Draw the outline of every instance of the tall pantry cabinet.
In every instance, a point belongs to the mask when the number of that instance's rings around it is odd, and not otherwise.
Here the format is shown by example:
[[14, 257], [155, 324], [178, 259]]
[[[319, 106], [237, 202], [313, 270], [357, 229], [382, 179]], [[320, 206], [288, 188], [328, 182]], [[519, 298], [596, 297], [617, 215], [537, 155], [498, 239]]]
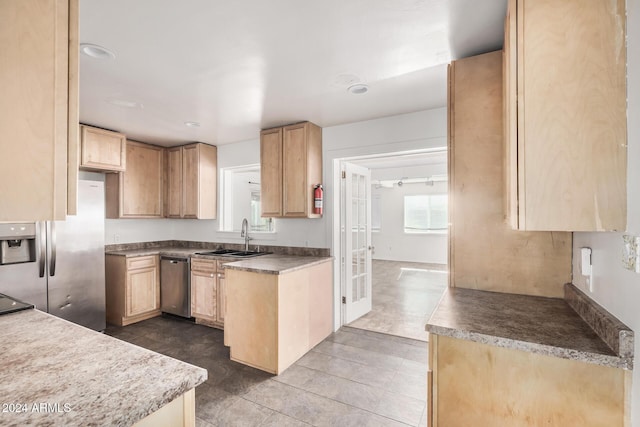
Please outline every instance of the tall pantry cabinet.
[[0, 2], [0, 119], [0, 192], [2, 199], [0, 206], [0, 221], [64, 220], [67, 214], [74, 214], [76, 210], [78, 167], [78, 0], [21, 0]]
[[513, 230], [504, 220], [503, 206], [504, 190], [504, 174], [503, 169], [504, 149], [502, 103], [502, 52], [498, 51], [451, 62], [449, 69], [448, 123], [449, 127], [449, 229], [449, 278], [451, 286], [484, 290], [553, 297], [562, 297], [564, 284], [571, 281], [571, 261], [572, 239], [571, 233], [541, 231], [533, 232]]

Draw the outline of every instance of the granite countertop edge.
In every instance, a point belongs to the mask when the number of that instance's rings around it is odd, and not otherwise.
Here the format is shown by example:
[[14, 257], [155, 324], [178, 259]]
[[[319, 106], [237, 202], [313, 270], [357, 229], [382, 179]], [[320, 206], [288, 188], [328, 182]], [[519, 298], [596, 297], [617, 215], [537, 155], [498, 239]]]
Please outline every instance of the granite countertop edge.
[[[223, 267], [226, 269], [259, 273], [264, 274], [280, 275], [289, 273], [321, 264], [333, 260], [333, 257], [299, 257], [274, 255], [251, 258], [242, 260], [234, 260], [224, 264]], [[301, 258], [296, 260], [297, 264], [292, 266], [287, 265], [283, 266], [277, 263], [281, 260], [286, 262], [296, 258]], [[273, 266], [265, 267], [265, 262], [273, 261]], [[252, 265], [252, 260], [257, 260], [261, 264]]]
[[235, 270], [277, 275], [290, 273], [302, 269], [310, 267], [333, 260], [332, 256], [325, 257], [319, 256], [267, 254], [244, 258], [237, 258], [220, 255], [203, 255], [196, 253], [204, 250], [196, 248], [189, 249], [165, 247], [161, 248], [136, 249], [109, 251], [105, 251], [105, 255], [111, 255], [127, 257], [134, 257], [154, 255], [183, 257], [188, 256], [197, 259], [203, 259], [223, 261], [223, 268]]
[[471, 331], [428, 324], [424, 327], [427, 332], [439, 335], [505, 348], [519, 350], [531, 353], [578, 361], [609, 367], [629, 370], [633, 369], [633, 358], [613, 356], [552, 346], [533, 342], [484, 334]]

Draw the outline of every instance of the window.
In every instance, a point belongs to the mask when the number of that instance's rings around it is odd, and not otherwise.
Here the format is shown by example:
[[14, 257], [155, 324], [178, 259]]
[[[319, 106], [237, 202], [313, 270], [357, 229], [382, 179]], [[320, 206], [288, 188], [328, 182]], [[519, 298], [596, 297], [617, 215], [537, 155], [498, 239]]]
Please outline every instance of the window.
[[446, 231], [448, 227], [447, 202], [447, 194], [434, 194], [430, 195], [413, 195], [404, 197], [404, 233], [423, 233], [437, 231]]
[[261, 218], [260, 169], [260, 165], [249, 165], [245, 166], [221, 169], [222, 195], [221, 201], [222, 207], [222, 215], [220, 227], [220, 231], [240, 232], [242, 222], [245, 217], [249, 221], [250, 232], [274, 232], [274, 220], [270, 218]]

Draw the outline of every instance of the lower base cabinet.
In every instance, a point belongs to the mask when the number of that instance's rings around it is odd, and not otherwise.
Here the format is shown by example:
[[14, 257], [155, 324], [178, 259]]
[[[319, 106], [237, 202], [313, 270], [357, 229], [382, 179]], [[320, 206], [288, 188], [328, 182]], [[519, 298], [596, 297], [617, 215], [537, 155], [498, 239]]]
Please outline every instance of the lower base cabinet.
[[115, 255], [106, 255], [105, 264], [106, 296], [106, 314], [108, 323], [120, 326], [124, 326], [161, 315], [160, 303], [159, 260], [157, 255], [130, 257]]
[[195, 427], [195, 389], [191, 389], [185, 393], [146, 417], [135, 424], [134, 427]]
[[519, 350], [497, 347], [470, 341], [431, 334], [429, 343], [428, 406], [430, 426], [451, 427], [482, 426], [502, 427], [527, 426], [590, 426], [626, 427], [630, 425], [630, 399], [631, 371], [531, 353]]
[[227, 310], [225, 322], [225, 345], [230, 346], [230, 359], [240, 363], [278, 375], [329, 335], [333, 329], [333, 291], [332, 262], [319, 264], [282, 274], [273, 274], [231, 269], [226, 270], [226, 286]]
[[226, 305], [224, 294], [225, 287], [224, 286], [225, 279], [224, 272], [219, 261], [202, 259], [192, 258], [191, 263], [191, 314], [195, 319], [197, 323], [222, 329], [224, 328], [225, 309]]

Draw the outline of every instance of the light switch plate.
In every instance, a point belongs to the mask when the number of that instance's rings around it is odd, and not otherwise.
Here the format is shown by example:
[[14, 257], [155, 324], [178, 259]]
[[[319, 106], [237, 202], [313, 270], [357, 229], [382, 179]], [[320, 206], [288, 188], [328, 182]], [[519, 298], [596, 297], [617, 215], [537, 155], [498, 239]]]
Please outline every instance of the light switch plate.
[[639, 250], [640, 244], [640, 236], [623, 235], [623, 250], [622, 259], [624, 268], [635, 272], [640, 274], [640, 254]]

